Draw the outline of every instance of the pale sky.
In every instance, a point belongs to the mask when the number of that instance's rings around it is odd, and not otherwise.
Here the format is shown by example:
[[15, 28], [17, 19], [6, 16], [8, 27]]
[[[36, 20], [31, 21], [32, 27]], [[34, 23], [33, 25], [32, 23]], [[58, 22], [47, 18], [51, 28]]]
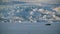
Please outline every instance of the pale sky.
[[60, 0], [1, 0], [4, 2], [13, 1], [17, 1], [28, 2], [40, 2], [45, 3], [49, 3], [53, 4], [60, 3]]

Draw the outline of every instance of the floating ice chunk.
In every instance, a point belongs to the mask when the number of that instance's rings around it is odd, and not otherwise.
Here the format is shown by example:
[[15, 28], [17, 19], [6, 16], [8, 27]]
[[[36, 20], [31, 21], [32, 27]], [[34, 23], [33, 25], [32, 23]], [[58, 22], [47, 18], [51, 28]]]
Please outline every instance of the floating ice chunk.
[[31, 19], [33, 17], [31, 16], [28, 18]]
[[35, 13], [32, 11], [31, 10], [30, 15], [33, 15]]
[[46, 15], [44, 15], [43, 18], [46, 18]]
[[59, 15], [60, 17], [60, 6], [52, 9], [56, 11], [56, 13], [55, 15]]
[[36, 11], [37, 11], [37, 8], [31, 10]]
[[39, 12], [44, 11], [44, 9], [40, 9], [37, 11], [41, 11]]
[[56, 17], [56, 15], [53, 15], [53, 17]]
[[19, 21], [20, 24], [22, 21]]
[[38, 21], [33, 21], [35, 23]]
[[10, 16], [14, 15], [15, 11], [16, 10], [12, 10], [7, 13], [7, 14], [12, 15]]
[[52, 12], [51, 11], [45, 10], [45, 13], [48, 14], [52, 14]]
[[60, 6], [52, 9], [56, 11], [56, 12], [60, 12]]
[[18, 9], [16, 12], [20, 12]]
[[20, 8], [18, 3], [16, 8], [20, 9], [18, 8]]
[[33, 21], [32, 16], [30, 16], [29, 19], [30, 22], [33, 22], [34, 20]]
[[49, 12], [48, 11], [43, 9], [40, 9], [37, 11], [43, 14], [48, 14]]

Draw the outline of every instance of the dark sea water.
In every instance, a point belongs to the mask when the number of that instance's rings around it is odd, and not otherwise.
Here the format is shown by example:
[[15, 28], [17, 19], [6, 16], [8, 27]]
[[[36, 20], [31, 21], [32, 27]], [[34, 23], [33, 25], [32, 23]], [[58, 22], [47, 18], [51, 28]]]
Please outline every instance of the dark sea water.
[[47, 23], [26, 23], [24, 24], [20, 23], [22, 24], [18, 23], [15, 24], [11, 23], [0, 23], [0, 34], [60, 34], [60, 23], [53, 23], [50, 25], [44, 25]]

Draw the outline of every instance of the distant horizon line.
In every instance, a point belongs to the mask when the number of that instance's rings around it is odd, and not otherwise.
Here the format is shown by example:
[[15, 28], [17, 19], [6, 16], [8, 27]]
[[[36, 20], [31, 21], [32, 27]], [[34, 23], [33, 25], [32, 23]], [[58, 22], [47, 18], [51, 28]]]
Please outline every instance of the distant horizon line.
[[[18, 1], [11, 1], [7, 2], [0, 2], [0, 5], [4, 5], [11, 4], [20, 4], [31, 3], [36, 3], [39, 4], [37, 3], [44, 4], [50, 5], [50, 3], [46, 3], [38, 2], [30, 2]], [[58, 4], [60, 5], [60, 3], [55, 3]], [[52, 3], [51, 5], [53, 5]]]

